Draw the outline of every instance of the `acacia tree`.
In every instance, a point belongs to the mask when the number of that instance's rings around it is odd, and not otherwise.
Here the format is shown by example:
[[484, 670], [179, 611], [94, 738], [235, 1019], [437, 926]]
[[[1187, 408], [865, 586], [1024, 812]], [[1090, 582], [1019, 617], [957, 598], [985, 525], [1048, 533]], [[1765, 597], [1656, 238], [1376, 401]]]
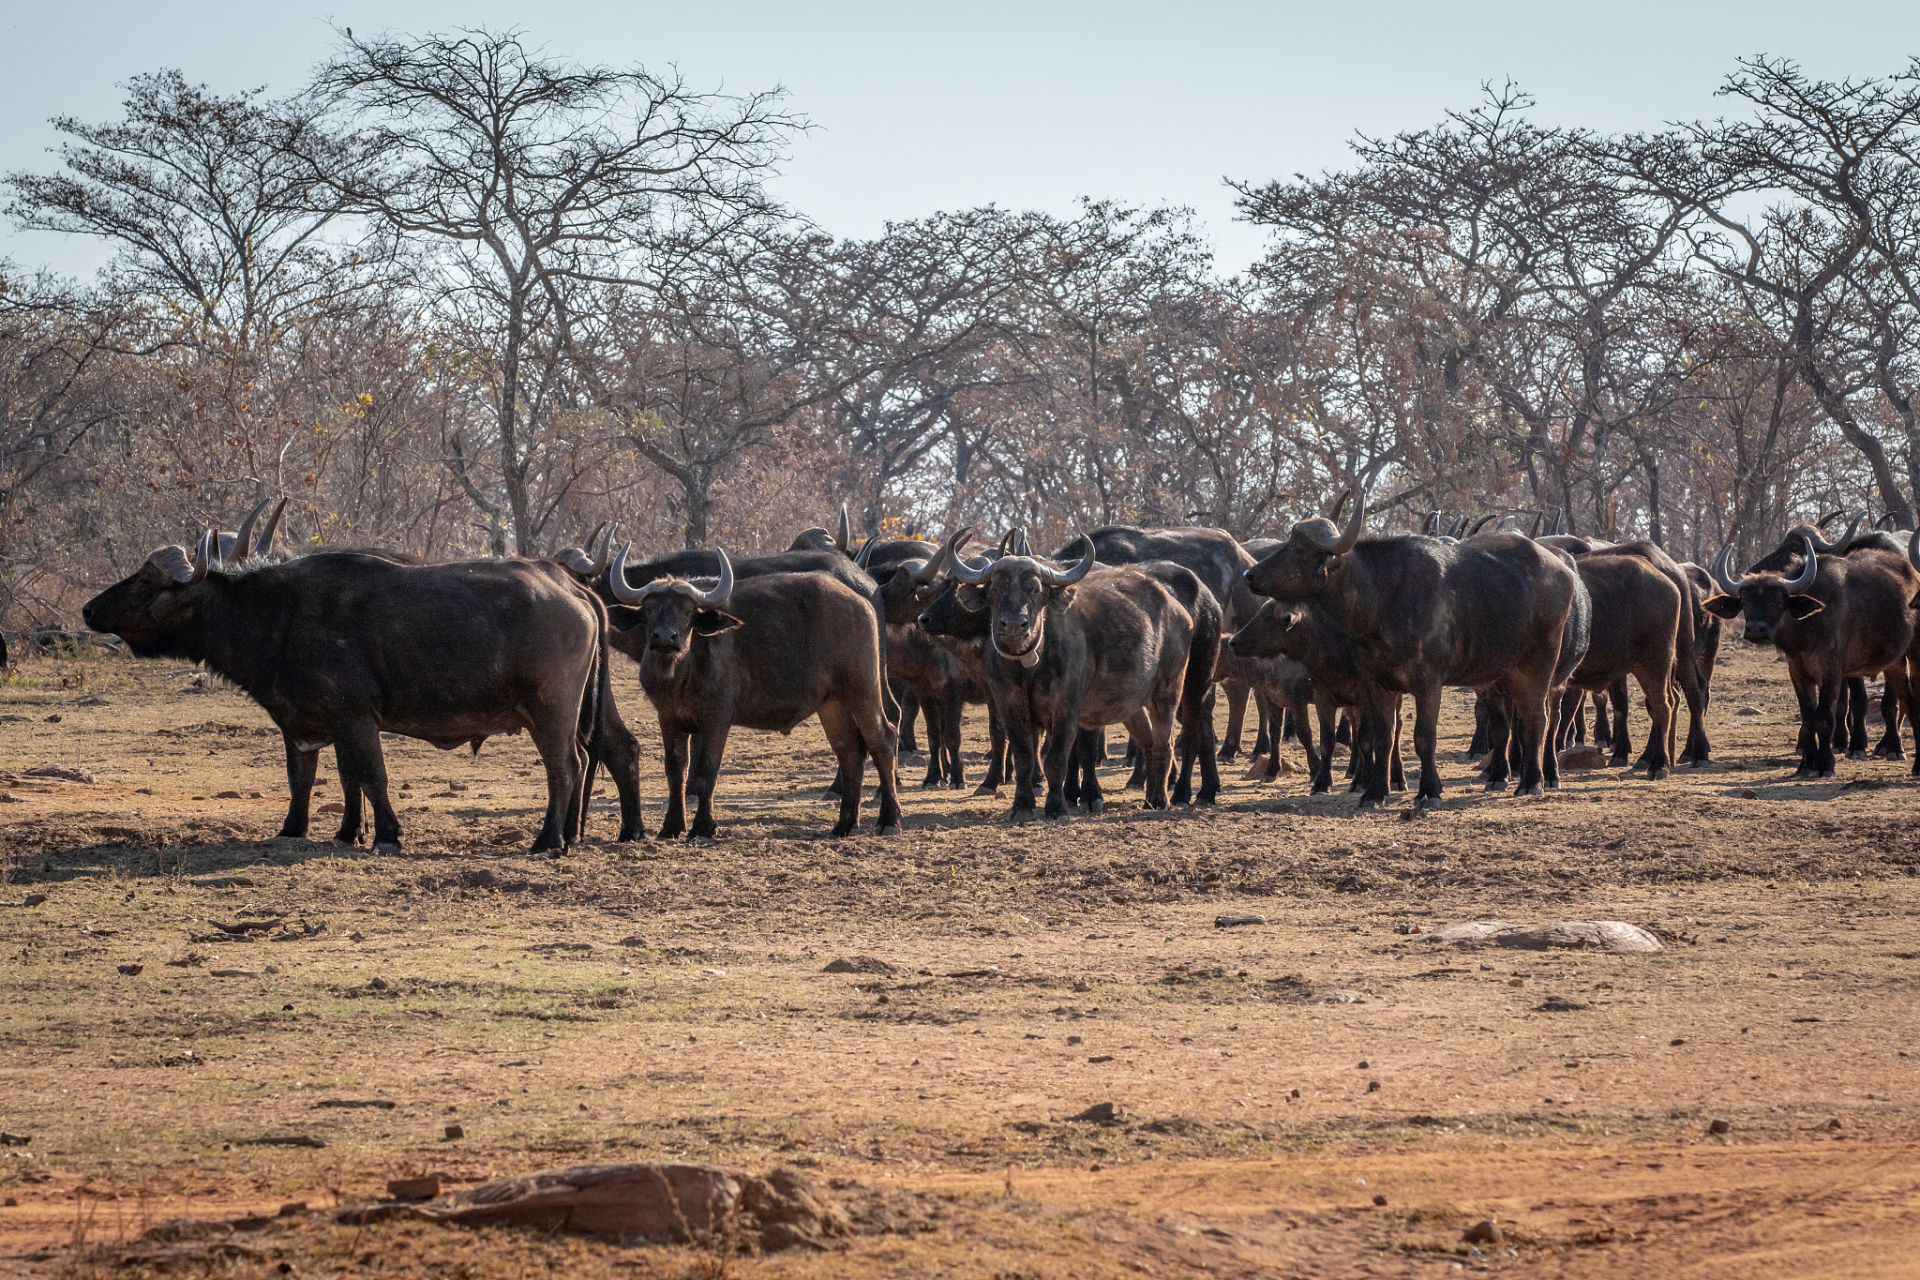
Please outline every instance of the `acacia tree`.
[[[344, 51], [315, 74], [314, 95], [357, 144], [351, 166], [312, 154], [313, 172], [349, 208], [433, 249], [435, 303], [491, 346], [492, 422], [487, 425], [499, 487], [483, 486], [462, 431], [448, 436], [448, 464], [467, 495], [496, 528], [510, 527], [517, 552], [531, 554], [566, 482], [574, 449], [554, 437], [552, 414], [577, 405], [579, 397], [566, 386], [564, 315], [585, 307], [599, 285], [658, 289], [696, 251], [770, 220], [776, 212], [760, 184], [788, 134], [804, 122], [782, 109], [780, 91], [738, 97], [693, 91], [679, 78], [657, 76], [640, 67], [612, 68], [561, 62], [528, 49], [516, 33], [474, 30], [415, 38], [343, 38]], [[542, 511], [533, 494], [544, 483], [550, 496]]]

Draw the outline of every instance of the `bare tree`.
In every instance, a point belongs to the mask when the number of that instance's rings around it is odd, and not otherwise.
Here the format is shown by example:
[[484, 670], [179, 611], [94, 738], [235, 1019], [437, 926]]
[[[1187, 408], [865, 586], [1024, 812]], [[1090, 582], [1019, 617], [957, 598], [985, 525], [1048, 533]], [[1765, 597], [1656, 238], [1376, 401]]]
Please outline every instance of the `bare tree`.
[[568, 397], [552, 384], [561, 364], [529, 359], [544, 332], [548, 353], [558, 353], [566, 338], [553, 330], [563, 309], [581, 306], [582, 286], [620, 283], [654, 288], [678, 266], [689, 246], [707, 246], [775, 212], [759, 184], [787, 135], [803, 122], [781, 109], [779, 91], [737, 97], [701, 92], [638, 67], [622, 69], [564, 63], [527, 48], [516, 33], [477, 30], [414, 38], [344, 39], [345, 50], [316, 73], [315, 95], [359, 142], [356, 164], [340, 166], [314, 155], [313, 171], [350, 209], [382, 220], [401, 234], [436, 246], [438, 302], [487, 316], [495, 349], [493, 421], [488, 425], [505, 507], [481, 490], [461, 431], [449, 437], [449, 464], [465, 492], [496, 526], [510, 524], [517, 551], [532, 553], [545, 523], [531, 496], [546, 466], [564, 464], [541, 419]]

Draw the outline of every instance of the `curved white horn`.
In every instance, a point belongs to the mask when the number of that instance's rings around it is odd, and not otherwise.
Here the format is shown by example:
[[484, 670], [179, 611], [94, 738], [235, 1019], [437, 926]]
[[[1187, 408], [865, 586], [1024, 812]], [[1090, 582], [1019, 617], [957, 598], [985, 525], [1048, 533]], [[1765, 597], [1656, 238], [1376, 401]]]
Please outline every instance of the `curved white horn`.
[[1082, 532], [1076, 544], [1082, 552], [1080, 561], [1068, 570], [1057, 570], [1043, 563], [1039, 566], [1039, 572], [1049, 585], [1058, 586], [1070, 585], [1078, 582], [1086, 576], [1096, 562], [1095, 549], [1089, 536]]
[[646, 588], [636, 590], [626, 582], [625, 567], [631, 545], [629, 540], [612, 559], [607, 572], [607, 578], [609, 589], [618, 601], [627, 605], [637, 605], [646, 597]]
[[1797, 594], [1805, 591], [1812, 585], [1818, 573], [1818, 554], [1814, 549], [1812, 541], [1806, 535], [1802, 535], [1802, 541], [1805, 547], [1805, 561], [1800, 574], [1790, 580], [1783, 580], [1783, 586], [1788, 594]]
[[710, 607], [723, 607], [728, 603], [735, 583], [734, 571], [724, 549], [716, 544], [715, 551], [719, 562], [718, 581], [713, 589], [705, 593], [695, 593], [700, 604]]
[[229, 558], [234, 563], [245, 560], [249, 554], [249, 545], [253, 529], [261, 513], [273, 499], [264, 497], [249, 511], [240, 524], [234, 539], [232, 551]]
[[976, 584], [984, 580], [990, 568], [990, 564], [977, 568], [958, 556], [957, 547], [971, 531], [969, 527], [963, 527], [952, 535], [942, 549], [942, 556], [957, 581], [968, 584]]
[[1739, 593], [1739, 583], [1730, 574], [1730, 562], [1733, 552], [1732, 544], [1728, 543], [1715, 560], [1711, 568], [1711, 576], [1718, 587], [1726, 594], [1735, 595]]
[[840, 505], [837, 544], [837, 548], [843, 552], [847, 552], [852, 540], [851, 527], [847, 504], [844, 502]]
[[1837, 542], [1828, 543], [1823, 537], [1809, 537], [1808, 540], [1819, 553], [1833, 553], [1841, 551], [1852, 540], [1864, 518], [1864, 513], [1855, 517], [1847, 530]]

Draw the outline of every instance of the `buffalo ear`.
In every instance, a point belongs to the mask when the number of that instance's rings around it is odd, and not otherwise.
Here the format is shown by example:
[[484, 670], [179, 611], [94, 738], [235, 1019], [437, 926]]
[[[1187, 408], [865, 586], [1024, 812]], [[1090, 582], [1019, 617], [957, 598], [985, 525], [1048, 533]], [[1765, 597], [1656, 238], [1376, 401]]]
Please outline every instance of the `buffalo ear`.
[[645, 612], [639, 607], [608, 603], [605, 607], [610, 627], [614, 630], [625, 633], [642, 624]]
[[1732, 619], [1739, 615], [1743, 607], [1743, 600], [1739, 595], [1719, 594], [1702, 601], [1700, 606], [1723, 619]]
[[971, 612], [981, 612], [987, 605], [984, 584], [962, 584], [956, 585], [955, 597], [962, 607]]
[[1808, 595], [1795, 595], [1787, 597], [1786, 608], [1796, 619], [1804, 620], [1817, 614], [1825, 608], [1825, 603]]
[[1063, 607], [1070, 605], [1076, 596], [1078, 586], [1068, 585], [1063, 587], [1057, 587], [1052, 590], [1052, 603], [1056, 603]]
[[740, 619], [727, 613], [716, 610], [703, 608], [696, 611], [693, 621], [693, 630], [701, 636], [712, 637], [743, 625]]

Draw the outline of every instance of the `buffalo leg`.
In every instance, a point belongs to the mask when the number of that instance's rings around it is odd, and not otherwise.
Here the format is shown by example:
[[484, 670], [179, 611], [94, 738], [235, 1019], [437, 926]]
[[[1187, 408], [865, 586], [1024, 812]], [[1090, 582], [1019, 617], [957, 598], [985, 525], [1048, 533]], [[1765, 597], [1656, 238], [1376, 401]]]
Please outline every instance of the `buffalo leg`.
[[617, 842], [626, 843], [641, 838], [643, 831], [639, 779], [639, 746], [636, 738], [610, 703], [606, 708], [607, 722], [604, 728], [604, 750], [608, 771], [614, 781], [619, 798], [621, 821]]
[[689, 752], [689, 734], [683, 731], [671, 729], [662, 724], [663, 752], [663, 769], [667, 790], [665, 815], [657, 838], [668, 839], [679, 837], [685, 830], [684, 801], [685, 781]]
[[1406, 788], [1401, 747], [1403, 714], [1402, 707], [1402, 700], [1397, 694], [1395, 700], [1393, 728], [1389, 761], [1390, 776], [1389, 780], [1390, 790], [1397, 792], [1404, 792]]
[[[1008, 726], [1008, 763], [1014, 794], [1010, 818], [1016, 822], [1028, 821], [1034, 816], [1040, 769], [1039, 726], [1027, 723]], [[1057, 785], [1064, 785], [1064, 778], [1057, 774]], [[1064, 773], [1064, 759], [1059, 772]], [[1060, 804], [1064, 812], [1064, 799]]]
[[[400, 826], [388, 798], [387, 780], [377, 727], [369, 720], [336, 729], [335, 749], [341, 768], [343, 793], [350, 784], [349, 777], [364, 789], [371, 803], [374, 821], [374, 850], [384, 853], [398, 853], [400, 846]], [[547, 822], [557, 840], [567, 794], [571, 791], [572, 777], [562, 777], [566, 788], [556, 797], [552, 791], [550, 770], [550, 786]], [[565, 726], [565, 736], [570, 745], [574, 740], [574, 726], [570, 715]], [[348, 817], [356, 817], [357, 806], [350, 797], [347, 803]]]
[[[900, 709], [898, 734], [900, 755], [918, 754], [919, 749], [915, 733], [915, 714], [924, 711], [915, 688], [903, 682], [892, 682], [894, 695]], [[931, 715], [927, 715], [927, 731], [930, 747], [938, 742]]]
[[1920, 648], [1916, 648], [1903, 666], [1891, 669], [1887, 677], [1889, 691], [1893, 690], [1894, 671], [1900, 672], [1900, 691], [1906, 720], [1915, 736], [1915, 746], [1911, 774], [1920, 776]]
[[[1099, 814], [1105, 805], [1097, 774], [1097, 765], [1104, 748], [1104, 735], [1098, 731], [1082, 728], [1075, 735], [1074, 762], [1069, 765], [1070, 779], [1077, 770], [1079, 781], [1078, 803], [1083, 804], [1088, 814]], [[1069, 809], [1076, 803], [1076, 797], [1067, 796]]]
[[1609, 685], [1603, 696], [1610, 701], [1612, 709], [1610, 729], [1611, 754], [1609, 764], [1613, 766], [1627, 767], [1632, 763], [1631, 736], [1627, 687], [1624, 678]]
[[1667, 778], [1671, 762], [1669, 753], [1673, 739], [1675, 714], [1671, 686], [1671, 663], [1661, 669], [1646, 669], [1635, 672], [1636, 681], [1641, 687], [1651, 721], [1645, 758], [1649, 782]]
[[1867, 742], [1866, 716], [1869, 702], [1863, 677], [1852, 677], [1847, 680], [1848, 700], [1845, 745], [1845, 753], [1848, 759], [1862, 760], [1870, 758]]
[[1045, 814], [1048, 819], [1066, 818], [1069, 812], [1064, 799], [1063, 790], [1069, 757], [1077, 737], [1077, 726], [1070, 711], [1064, 714], [1056, 713], [1056, 718], [1045, 736], [1043, 752], [1045, 757], [1036, 761], [1038, 772], [1043, 773], [1046, 786]]
[[1517, 794], [1522, 796], [1543, 794], [1546, 777], [1543, 765], [1543, 753], [1546, 746], [1546, 708], [1549, 691], [1547, 678], [1527, 678], [1530, 673], [1521, 672], [1509, 677], [1506, 687], [1511, 700], [1521, 759]]
[[1489, 695], [1487, 701], [1487, 728], [1486, 779], [1484, 789], [1489, 792], [1505, 792], [1510, 774], [1512, 754], [1509, 748], [1509, 737], [1513, 727], [1506, 701], [1503, 697]]
[[1229, 761], [1239, 754], [1250, 687], [1244, 680], [1230, 678], [1221, 682], [1227, 697], [1228, 719], [1225, 736], [1218, 750], [1218, 761]]
[[[545, 819], [532, 847], [532, 852], [564, 851], [571, 835], [567, 824], [571, 812], [577, 812], [587, 753], [578, 731], [579, 707], [577, 696], [572, 707], [553, 706], [553, 700], [535, 704], [529, 732], [544, 766], [548, 790], [548, 805]], [[369, 793], [374, 805], [378, 842], [383, 811], [390, 812], [386, 804], [386, 782], [383, 765], [376, 764], [378, 772], [369, 774]], [[394, 839], [398, 841], [398, 826], [394, 824]]]
[[1896, 682], [1904, 688], [1906, 683], [1905, 662], [1900, 662], [1886, 672], [1881, 705], [1884, 728], [1882, 736], [1873, 753], [1878, 758], [1889, 760], [1904, 760], [1906, 755], [1901, 742], [1901, 722], [1905, 699], [1905, 692], [1896, 693]]
[[982, 782], [973, 793], [977, 796], [997, 794], [1001, 786], [1005, 784], [1009, 761], [1009, 744], [1003, 721], [996, 706], [989, 702], [988, 709], [989, 749], [987, 770]]
[[1610, 705], [1611, 691], [1593, 691], [1594, 719], [1593, 742], [1596, 747], [1605, 746], [1610, 748], [1613, 744], [1613, 736], [1617, 729], [1618, 716], [1610, 715]]
[[[861, 741], [852, 717], [838, 701], [828, 701], [818, 708], [817, 714], [844, 776], [862, 773], [864, 754]], [[845, 837], [857, 827], [860, 804], [860, 788], [848, 788], [840, 797], [838, 818], [830, 833], [833, 838]]]
[[[915, 697], [915, 704], [926, 723], [928, 767], [921, 783], [923, 789], [941, 787], [945, 780], [945, 772], [943, 754], [946, 736], [945, 715], [946, 709], [940, 702], [930, 699], [923, 702], [909, 690], [909, 695]], [[911, 725], [911, 719], [903, 699], [902, 725]], [[898, 752], [903, 756], [908, 754], [909, 748], [903, 745]], [[900, 734], [903, 744], [906, 736], [904, 729]]]
[[312, 788], [317, 768], [319, 750], [303, 751], [296, 747], [291, 737], [283, 734], [289, 790], [288, 812], [279, 835], [283, 837], [302, 838], [306, 836], [310, 821], [309, 814]]
[[[1352, 733], [1351, 752], [1356, 761], [1362, 754], [1363, 742], [1384, 742], [1389, 736], [1388, 717], [1391, 711], [1393, 695], [1371, 687], [1362, 690], [1359, 718]], [[1359, 806], [1362, 811], [1375, 809], [1387, 796], [1389, 780], [1384, 765], [1386, 756], [1383, 751], [1376, 759], [1367, 759], [1367, 767], [1359, 773], [1365, 784]]]
[[1323, 692], [1316, 692], [1315, 701], [1316, 718], [1320, 733], [1317, 771], [1313, 775], [1310, 787], [1310, 794], [1331, 793], [1332, 749], [1335, 741], [1336, 721], [1339, 709], [1331, 697]]
[[1104, 741], [1084, 745], [1080, 739], [1091, 731], [1080, 729], [1075, 732], [1075, 743], [1066, 760], [1066, 775], [1062, 787], [1064, 802], [1069, 811], [1078, 807], [1083, 793], [1083, 775], [1093, 767], [1089, 762], [1093, 751], [1104, 752]]
[[336, 842], [351, 845], [357, 844], [364, 825], [365, 812], [361, 779], [355, 771], [353, 756], [343, 753], [337, 741], [335, 749], [337, 780], [341, 788], [343, 811], [340, 824], [333, 838]]
[[940, 749], [943, 760], [943, 770], [947, 785], [957, 790], [965, 787], [965, 773], [961, 755], [961, 741], [965, 712], [964, 691], [958, 681], [948, 683], [942, 710], [942, 737]]
[[1481, 761], [1488, 751], [1489, 723], [1489, 706], [1488, 695], [1483, 691], [1477, 691], [1474, 710], [1475, 718], [1475, 730], [1468, 748], [1468, 762], [1475, 763]]
[[1273, 721], [1270, 702], [1256, 692], [1253, 699], [1253, 704], [1257, 712], [1257, 731], [1252, 752], [1255, 756], [1270, 755], [1277, 746], [1280, 726]]
[[[721, 723], [704, 725], [699, 736], [698, 746], [689, 763], [687, 789], [697, 801], [697, 810], [688, 835], [693, 839], [711, 839], [717, 830], [711, 803], [730, 727]], [[850, 782], [841, 798], [842, 812], [851, 804], [857, 813], [860, 793], [861, 762], [856, 757], [841, 776]]]

